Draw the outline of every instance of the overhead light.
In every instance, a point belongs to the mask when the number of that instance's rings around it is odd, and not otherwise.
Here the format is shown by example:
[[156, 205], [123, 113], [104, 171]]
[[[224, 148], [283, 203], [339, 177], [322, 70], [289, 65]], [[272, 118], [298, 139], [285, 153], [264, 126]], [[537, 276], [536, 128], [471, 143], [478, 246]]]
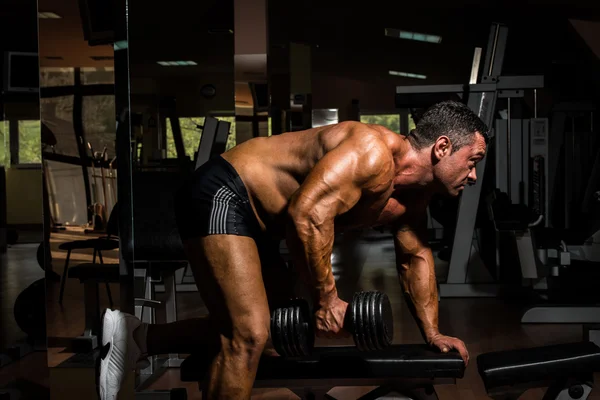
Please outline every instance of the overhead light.
[[441, 36], [427, 34], [407, 31], [396, 29], [385, 28], [385, 35], [389, 37], [399, 38], [401, 39], [418, 41], [439, 44], [442, 40]]
[[127, 40], [123, 40], [115, 42], [113, 46], [115, 51], [120, 50], [124, 50], [128, 48], [128, 44]]
[[157, 63], [162, 66], [190, 66], [197, 65], [197, 63], [193, 61], [158, 61]]
[[425, 75], [419, 74], [410, 73], [397, 71], [389, 71], [389, 74], [393, 76], [398, 76], [410, 78], [419, 79], [426, 79], [427, 77]]
[[38, 17], [41, 19], [61, 19], [62, 17], [52, 12], [38, 12]]

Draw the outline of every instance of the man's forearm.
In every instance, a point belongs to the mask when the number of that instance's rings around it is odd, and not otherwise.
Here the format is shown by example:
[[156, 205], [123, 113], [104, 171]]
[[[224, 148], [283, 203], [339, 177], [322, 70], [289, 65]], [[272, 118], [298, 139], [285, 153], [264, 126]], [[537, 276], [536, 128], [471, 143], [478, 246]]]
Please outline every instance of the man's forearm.
[[431, 251], [427, 250], [418, 255], [409, 256], [408, 264], [401, 273], [401, 280], [405, 296], [410, 303], [409, 305], [418, 323], [425, 340], [430, 341], [435, 335], [439, 334], [438, 323], [438, 296], [433, 257]]
[[306, 283], [310, 284], [317, 301], [325, 302], [331, 297], [337, 294], [334, 278], [331, 265], [331, 254], [333, 246], [333, 226], [329, 229], [319, 229], [308, 221], [304, 220], [292, 220], [288, 222], [287, 231], [287, 244], [291, 255], [301, 276]]

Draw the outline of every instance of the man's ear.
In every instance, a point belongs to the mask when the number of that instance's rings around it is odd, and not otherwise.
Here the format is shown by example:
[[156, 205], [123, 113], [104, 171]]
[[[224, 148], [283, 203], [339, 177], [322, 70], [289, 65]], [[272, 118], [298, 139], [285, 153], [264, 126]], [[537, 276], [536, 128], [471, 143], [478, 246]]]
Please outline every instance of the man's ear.
[[433, 156], [439, 160], [446, 156], [450, 155], [452, 150], [450, 139], [446, 136], [440, 136], [434, 144], [433, 149]]

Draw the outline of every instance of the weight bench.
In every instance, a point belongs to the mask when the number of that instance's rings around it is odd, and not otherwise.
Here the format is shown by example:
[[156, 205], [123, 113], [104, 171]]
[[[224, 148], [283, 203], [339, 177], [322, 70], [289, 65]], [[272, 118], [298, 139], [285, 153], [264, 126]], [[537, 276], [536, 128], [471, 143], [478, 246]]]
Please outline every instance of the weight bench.
[[491, 398], [504, 400], [517, 399], [530, 388], [549, 387], [543, 400], [550, 400], [587, 399], [592, 389], [594, 372], [600, 371], [600, 347], [591, 342], [578, 342], [533, 348], [494, 352], [480, 355], [477, 359], [478, 369], [485, 385], [486, 391]]
[[[457, 353], [444, 354], [434, 351], [428, 345], [392, 345], [384, 350], [369, 352], [360, 352], [354, 346], [324, 347], [315, 348], [312, 355], [301, 358], [263, 357], [260, 362], [254, 386], [256, 388], [287, 388], [303, 399], [335, 398], [326, 393], [334, 387], [378, 386], [374, 390], [360, 398], [365, 400], [378, 398], [392, 392], [400, 393], [412, 399], [433, 400], [438, 398], [434, 388], [435, 384], [454, 384], [457, 378], [462, 378], [465, 370], [464, 362]], [[207, 353], [194, 353], [182, 362], [180, 373], [181, 380], [185, 382], [199, 382], [200, 389], [211, 359]]]

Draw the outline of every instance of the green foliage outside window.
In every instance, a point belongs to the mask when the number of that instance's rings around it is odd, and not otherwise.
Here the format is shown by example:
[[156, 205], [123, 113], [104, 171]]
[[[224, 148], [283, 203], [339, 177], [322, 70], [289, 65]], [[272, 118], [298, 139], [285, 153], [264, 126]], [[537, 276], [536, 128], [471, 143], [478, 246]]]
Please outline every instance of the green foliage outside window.
[[41, 125], [39, 120], [27, 120], [25, 121], [19, 121], [18, 129], [19, 131], [19, 164], [27, 164], [40, 163], [42, 162], [41, 151]]
[[0, 121], [0, 166], [10, 166], [10, 151], [9, 132], [9, 128], [10, 124], [9, 121]]
[[364, 123], [381, 125], [393, 131], [393, 132], [407, 134], [413, 129], [415, 129], [415, 124], [412, 118], [412, 115], [408, 114], [408, 132], [400, 132], [400, 114], [364, 114], [360, 116], [360, 122]]
[[[202, 130], [198, 125], [202, 126], [204, 123], [205, 117], [180, 117], [179, 122], [186, 156], [187, 154], [192, 160], [197, 149], [200, 141]], [[173, 132], [170, 119], [167, 118], [166, 122], [167, 136], [167, 158], [177, 158], [177, 155], [174, 141]], [[235, 116], [218, 116], [217, 119], [221, 121], [231, 122], [230, 131], [227, 141], [226, 148], [226, 151], [235, 146], [236, 142], [235, 137]]]
[[365, 115], [364, 114], [360, 116], [360, 122], [370, 124], [374, 124], [381, 125], [393, 131], [393, 132], [400, 133], [400, 114], [387, 114]]

